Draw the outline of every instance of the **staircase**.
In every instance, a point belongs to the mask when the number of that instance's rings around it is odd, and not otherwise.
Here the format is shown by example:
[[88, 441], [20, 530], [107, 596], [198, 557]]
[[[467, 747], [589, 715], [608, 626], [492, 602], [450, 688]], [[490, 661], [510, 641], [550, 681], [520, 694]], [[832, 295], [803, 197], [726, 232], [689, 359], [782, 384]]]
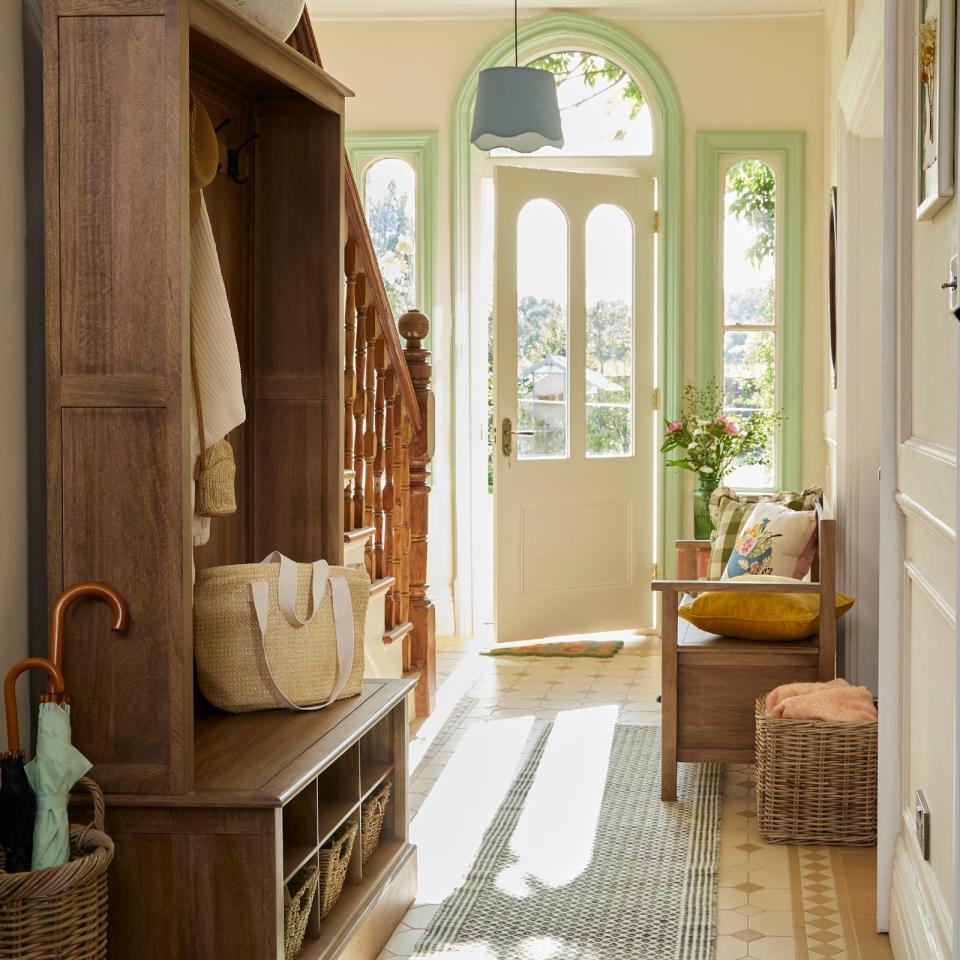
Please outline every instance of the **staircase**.
[[[430, 353], [421, 346], [429, 331], [429, 318], [414, 310], [394, 321], [352, 170], [345, 162], [346, 241], [344, 251], [345, 290], [343, 395], [344, 399], [344, 563], [364, 563], [372, 581], [365, 642], [368, 676], [416, 678], [415, 716], [426, 717], [434, 708], [436, 681], [435, 616], [426, 581], [430, 459], [433, 447], [433, 434]], [[314, 31], [306, 11], [288, 44], [322, 68]]]

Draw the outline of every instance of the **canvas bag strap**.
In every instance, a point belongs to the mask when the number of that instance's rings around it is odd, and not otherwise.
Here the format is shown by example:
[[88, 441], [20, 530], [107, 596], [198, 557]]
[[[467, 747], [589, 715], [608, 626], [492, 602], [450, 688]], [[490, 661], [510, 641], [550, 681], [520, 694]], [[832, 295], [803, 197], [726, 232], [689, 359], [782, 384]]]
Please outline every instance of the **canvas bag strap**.
[[[324, 594], [316, 595], [321, 563], [325, 590], [326, 582], [330, 584], [336, 640], [338, 669], [337, 678], [329, 699], [325, 703], [308, 706], [298, 705], [285, 695], [274, 675], [267, 656], [266, 639], [269, 621], [269, 583], [265, 581], [250, 582], [250, 596], [256, 613], [261, 639], [261, 646], [268, 679], [279, 702], [287, 708], [303, 711], [309, 711], [321, 709], [333, 703], [342, 692], [353, 669], [355, 635], [351, 600], [348, 581], [343, 577], [328, 577], [326, 561], [319, 561], [313, 564], [314, 572], [313, 578], [314, 598], [313, 609], [307, 621], [301, 622], [297, 619], [295, 609], [293, 615], [297, 622], [292, 621], [281, 605], [281, 610], [292, 625], [301, 627], [313, 620]], [[294, 607], [296, 595], [296, 564], [288, 560], [288, 564], [293, 567]], [[281, 582], [278, 577], [278, 601], [281, 594]]]
[[329, 572], [329, 564], [324, 560], [315, 561], [312, 565], [312, 601], [311, 610], [306, 620], [301, 620], [296, 609], [298, 593], [298, 564], [278, 551], [273, 551], [261, 562], [266, 563], [279, 563], [278, 586], [277, 593], [279, 607], [288, 623], [294, 627], [303, 626], [311, 622], [318, 610], [325, 593]]

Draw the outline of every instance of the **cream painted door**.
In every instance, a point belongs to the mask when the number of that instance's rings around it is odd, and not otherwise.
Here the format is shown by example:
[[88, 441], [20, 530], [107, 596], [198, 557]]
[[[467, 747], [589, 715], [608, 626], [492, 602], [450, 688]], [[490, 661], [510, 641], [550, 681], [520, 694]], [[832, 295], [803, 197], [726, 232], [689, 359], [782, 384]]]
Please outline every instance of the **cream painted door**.
[[496, 215], [494, 384], [496, 419], [495, 483], [495, 624], [498, 642], [653, 626], [651, 580], [655, 520], [653, 387], [654, 383], [654, 181], [648, 178], [498, 167], [495, 175]]

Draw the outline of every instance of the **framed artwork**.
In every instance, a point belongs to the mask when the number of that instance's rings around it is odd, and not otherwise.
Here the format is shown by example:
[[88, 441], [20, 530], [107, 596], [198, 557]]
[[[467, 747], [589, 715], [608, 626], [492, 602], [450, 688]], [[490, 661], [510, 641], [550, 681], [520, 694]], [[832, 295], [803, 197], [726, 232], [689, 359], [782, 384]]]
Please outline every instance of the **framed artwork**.
[[916, 135], [917, 219], [930, 219], [954, 194], [955, 108], [955, 40], [956, 0], [917, 0], [916, 49], [916, 71], [917, 116]]
[[838, 199], [837, 186], [831, 186], [828, 247], [829, 321], [829, 339], [833, 387], [837, 389], [838, 379], [837, 332], [838, 316], [837, 293], [838, 231]]

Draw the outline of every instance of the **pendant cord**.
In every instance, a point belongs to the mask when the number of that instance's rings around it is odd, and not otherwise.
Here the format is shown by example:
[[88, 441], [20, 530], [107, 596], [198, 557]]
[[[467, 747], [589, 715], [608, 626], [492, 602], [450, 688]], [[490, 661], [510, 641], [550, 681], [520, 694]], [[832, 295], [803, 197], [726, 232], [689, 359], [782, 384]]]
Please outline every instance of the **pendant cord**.
[[515, 10], [514, 22], [515, 50], [515, 66], [519, 66], [518, 59], [518, 0], [515, 0], [514, 4]]

